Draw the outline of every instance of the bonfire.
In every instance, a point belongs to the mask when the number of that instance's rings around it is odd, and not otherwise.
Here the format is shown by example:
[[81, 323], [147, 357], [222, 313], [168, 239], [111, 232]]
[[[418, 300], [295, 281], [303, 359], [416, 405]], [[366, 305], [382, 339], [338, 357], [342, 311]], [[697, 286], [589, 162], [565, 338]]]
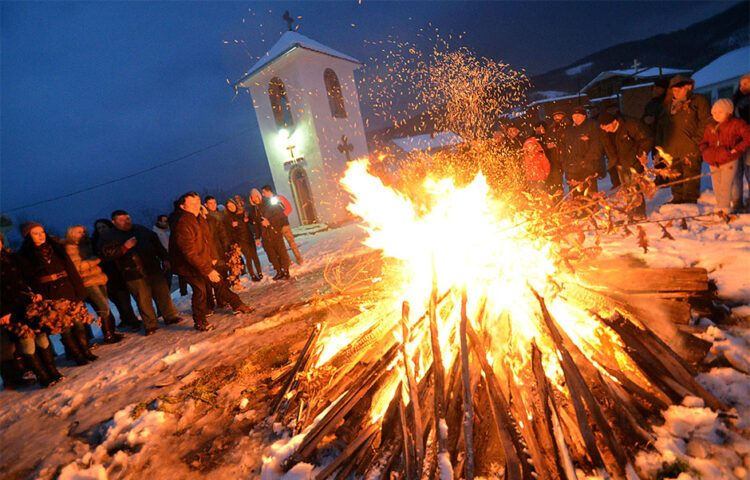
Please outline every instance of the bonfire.
[[[629, 212], [656, 191], [654, 172], [646, 167], [635, 183], [612, 192], [582, 192], [573, 198], [560, 192], [527, 194], [512, 169], [493, 167], [514, 163], [490, 138], [491, 123], [508, 102], [523, 93], [527, 80], [503, 65], [473, 57], [467, 52], [435, 52], [430, 60], [419, 59], [412, 75], [421, 90], [442, 101], [435, 124], [470, 139], [461, 149], [422, 159], [402, 169], [402, 182], [387, 182], [366, 159], [351, 163], [341, 182], [353, 198], [348, 208], [369, 234], [365, 243], [399, 266], [382, 277], [384, 295], [375, 307], [339, 325], [316, 325], [272, 404], [273, 417], [295, 435], [278, 443], [265, 460], [264, 471], [278, 473], [321, 466], [315, 478], [442, 478], [575, 479], [587, 474], [605, 478], [641, 478], [634, 458], [656, 440], [651, 428], [662, 421], [659, 412], [692, 396], [719, 411], [729, 408], [695, 381], [693, 366], [704, 357], [711, 345], [678, 328], [689, 321], [692, 309], [710, 307], [708, 274], [703, 269], [648, 269], [597, 261], [600, 235], [637, 229], [637, 245], [648, 250], [646, 234]], [[666, 236], [672, 223], [661, 225]]]

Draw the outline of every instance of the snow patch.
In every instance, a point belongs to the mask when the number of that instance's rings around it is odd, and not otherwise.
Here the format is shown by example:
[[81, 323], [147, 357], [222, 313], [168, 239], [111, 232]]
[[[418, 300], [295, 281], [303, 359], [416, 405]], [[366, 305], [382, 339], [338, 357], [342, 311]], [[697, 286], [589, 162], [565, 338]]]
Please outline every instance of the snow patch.
[[590, 69], [593, 65], [593, 62], [588, 62], [583, 64], [582, 64], [569, 68], [565, 70], [566, 75], [571, 76], [577, 75], [585, 71]]

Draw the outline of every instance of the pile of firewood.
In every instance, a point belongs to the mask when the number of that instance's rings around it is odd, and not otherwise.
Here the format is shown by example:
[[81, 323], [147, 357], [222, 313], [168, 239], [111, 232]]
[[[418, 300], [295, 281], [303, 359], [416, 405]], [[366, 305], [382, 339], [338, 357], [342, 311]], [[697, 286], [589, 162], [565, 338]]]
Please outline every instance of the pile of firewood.
[[[434, 282], [427, 312], [414, 319], [406, 302], [399, 313], [383, 307], [368, 311], [335, 328], [316, 325], [295, 364], [286, 375], [271, 407], [274, 416], [303, 438], [281, 466], [285, 471], [301, 461], [324, 466], [315, 478], [471, 478], [501, 473], [506, 479], [576, 479], [578, 470], [608, 478], [639, 478], [633, 460], [637, 453], [655, 440], [650, 427], [661, 422], [660, 411], [690, 395], [701, 398], [708, 407], [723, 411], [729, 408], [696, 382], [693, 367], [704, 358], [711, 344], [692, 335], [687, 327], [692, 313], [709, 307], [711, 294], [705, 269], [596, 268], [588, 267], [563, 280], [557, 298], [586, 309], [619, 338], [631, 368], [621, 369], [610, 344], [602, 344], [592, 356], [577, 345], [548, 309], [549, 301], [529, 285], [528, 295], [544, 338], [532, 339], [526, 352], [516, 352], [508, 345], [502, 358], [492, 358], [488, 350], [498, 351], [497, 343], [505, 344], [514, 332], [497, 328], [497, 322], [487, 321], [486, 298], [469, 317], [466, 305], [469, 292], [452, 289], [440, 295]], [[368, 327], [327, 361], [318, 361], [327, 339], [364, 323]], [[460, 309], [459, 320], [449, 333], [450, 349], [439, 341], [438, 318], [446, 318], [455, 309]], [[552, 348], [563, 374], [555, 383], [544, 370], [543, 350]], [[519, 370], [519, 354], [528, 359]]]

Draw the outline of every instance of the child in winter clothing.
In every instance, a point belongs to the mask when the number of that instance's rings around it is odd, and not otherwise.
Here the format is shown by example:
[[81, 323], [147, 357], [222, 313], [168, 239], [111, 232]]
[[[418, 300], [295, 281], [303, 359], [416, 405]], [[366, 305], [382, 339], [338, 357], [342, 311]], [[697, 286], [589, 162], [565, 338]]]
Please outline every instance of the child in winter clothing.
[[730, 99], [719, 99], [714, 104], [711, 111], [714, 122], [707, 126], [700, 147], [704, 160], [710, 167], [713, 188], [716, 196], [717, 209], [728, 212], [738, 209], [740, 205], [737, 199], [731, 198], [732, 191], [737, 190], [734, 184], [737, 180], [736, 172], [741, 158], [750, 145], [750, 126], [742, 119], [733, 117], [734, 106]]
[[535, 137], [530, 137], [523, 143], [523, 161], [525, 176], [528, 183], [530, 191], [535, 192], [545, 190], [545, 182], [550, 172], [550, 163], [545, 154], [543, 148], [539, 142]]

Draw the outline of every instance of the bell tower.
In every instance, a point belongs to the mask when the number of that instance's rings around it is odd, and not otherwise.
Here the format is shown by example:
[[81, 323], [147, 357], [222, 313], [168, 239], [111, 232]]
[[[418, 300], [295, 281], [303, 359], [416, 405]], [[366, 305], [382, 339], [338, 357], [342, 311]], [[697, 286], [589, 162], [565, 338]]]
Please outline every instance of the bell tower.
[[362, 65], [358, 60], [319, 43], [292, 30], [291, 24], [293, 20], [286, 11], [284, 18], [290, 27], [274, 45], [234, 86], [249, 89], [277, 193], [286, 196], [295, 207], [289, 219], [292, 226], [315, 223], [336, 224], [350, 217], [345, 207], [349, 198], [339, 183], [349, 161], [368, 155], [354, 71]]

